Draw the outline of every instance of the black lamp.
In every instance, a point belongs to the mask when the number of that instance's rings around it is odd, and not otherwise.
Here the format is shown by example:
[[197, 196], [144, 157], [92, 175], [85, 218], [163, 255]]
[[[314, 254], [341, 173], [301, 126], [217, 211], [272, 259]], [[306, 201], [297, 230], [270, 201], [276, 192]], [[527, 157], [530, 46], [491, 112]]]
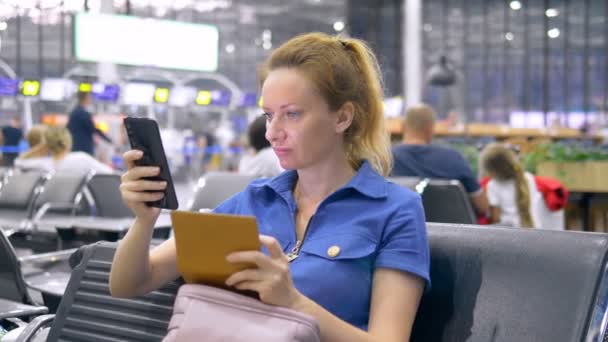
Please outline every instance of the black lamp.
[[449, 61], [445, 55], [441, 55], [439, 59], [439, 63], [432, 66], [429, 70], [427, 74], [427, 79], [429, 84], [433, 86], [446, 87], [454, 85], [456, 81], [456, 73], [454, 69]]

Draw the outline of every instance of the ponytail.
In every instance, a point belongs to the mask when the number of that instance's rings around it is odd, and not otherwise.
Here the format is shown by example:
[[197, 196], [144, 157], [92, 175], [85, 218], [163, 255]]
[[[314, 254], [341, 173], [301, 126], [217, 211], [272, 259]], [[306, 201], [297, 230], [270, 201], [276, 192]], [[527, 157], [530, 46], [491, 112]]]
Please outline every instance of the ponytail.
[[528, 183], [523, 170], [520, 164], [516, 163], [514, 166], [515, 174], [516, 200], [517, 208], [521, 226], [525, 228], [534, 228], [533, 220], [530, 213], [530, 191]]

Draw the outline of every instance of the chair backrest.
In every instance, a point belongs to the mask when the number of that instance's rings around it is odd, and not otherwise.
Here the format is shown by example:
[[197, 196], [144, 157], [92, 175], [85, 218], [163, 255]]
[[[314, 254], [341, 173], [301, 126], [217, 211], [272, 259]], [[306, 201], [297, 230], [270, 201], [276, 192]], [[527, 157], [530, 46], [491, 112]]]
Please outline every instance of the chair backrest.
[[195, 211], [205, 208], [213, 209], [227, 199], [241, 191], [244, 190], [249, 183], [256, 178], [255, 176], [226, 172], [210, 172], [199, 179], [192, 203], [189, 209]]
[[20, 265], [14, 249], [12, 245], [2, 230], [0, 230], [0, 298], [6, 299], [25, 304], [33, 304], [33, 303], [27, 291], [26, 285], [22, 275]]
[[81, 197], [85, 186], [92, 175], [88, 173], [54, 173], [44, 185], [40, 194], [37, 198], [35, 204], [35, 209], [39, 209], [42, 206], [47, 203], [77, 204]]
[[414, 190], [416, 185], [419, 184], [422, 179], [419, 177], [413, 177], [401, 176], [399, 177], [388, 177], [387, 180], [394, 183], [407, 188]]
[[431, 290], [423, 296], [414, 327], [411, 341], [598, 341], [604, 334], [600, 327], [605, 314], [608, 300], [606, 273], [608, 245], [608, 235], [600, 234], [530, 229], [521, 229], [439, 224], [427, 224], [431, 255]]
[[0, 208], [6, 208], [28, 210], [35, 197], [37, 188], [43, 183], [45, 179], [43, 173], [35, 171], [30, 172], [16, 173], [8, 177], [8, 178], [0, 191]]
[[416, 186], [416, 190], [421, 194], [427, 222], [449, 223], [472, 224], [476, 224], [476, 217], [471, 205], [469, 196], [458, 180], [431, 180], [425, 179]]
[[115, 298], [110, 295], [108, 283], [110, 269], [116, 247], [115, 243], [101, 242], [87, 247], [83, 253], [81, 261], [73, 271], [65, 293], [59, 306], [48, 336], [47, 342], [64, 341], [161, 341], [166, 334], [176, 293], [180, 283], [174, 282], [162, 289], [133, 299], [125, 299]]
[[102, 217], [110, 217], [115, 218], [130, 217], [134, 216], [132, 212], [125, 204], [122, 199], [119, 187], [121, 180], [119, 175], [113, 174], [96, 174], [91, 178], [87, 184], [87, 188], [93, 200], [92, 204], [95, 209], [95, 215]]

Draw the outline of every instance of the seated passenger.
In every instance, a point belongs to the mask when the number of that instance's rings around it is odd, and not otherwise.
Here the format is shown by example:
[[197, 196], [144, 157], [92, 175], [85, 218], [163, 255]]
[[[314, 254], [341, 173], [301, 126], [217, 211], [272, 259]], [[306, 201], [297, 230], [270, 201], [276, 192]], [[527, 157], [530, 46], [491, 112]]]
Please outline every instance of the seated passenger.
[[[429, 283], [429, 253], [421, 198], [411, 191], [386, 181], [391, 162], [389, 141], [384, 125], [382, 90], [376, 58], [361, 40], [314, 33], [296, 37], [286, 42], [271, 54], [261, 75], [261, 83], [267, 129], [266, 135], [283, 168], [289, 170], [274, 178], [254, 180], [245, 190], [213, 209], [218, 213], [256, 216], [261, 242], [270, 253], [259, 251], [240, 252], [229, 255], [228, 261], [256, 264], [257, 268], [235, 273], [225, 283], [235, 289], [256, 291], [264, 303], [291, 308], [314, 316], [319, 321], [322, 341], [408, 341], [424, 285]], [[121, 190], [124, 200], [137, 216], [117, 250], [110, 275], [110, 289], [113, 296], [128, 297], [147, 293], [179, 277], [174, 239], [170, 239], [149, 252], [153, 226], [160, 213], [160, 209], [146, 206], [145, 202], [161, 199], [166, 183], [145, 181], [142, 177], [158, 175], [159, 169], [152, 167], [136, 167], [133, 162], [142, 157], [141, 151], [131, 150], [123, 155], [129, 170], [123, 175]]]
[[490, 206], [491, 222], [513, 227], [540, 228], [540, 218], [533, 216], [532, 201], [536, 202], [535, 205], [545, 205], [544, 200], [537, 190], [533, 174], [525, 172], [515, 153], [502, 144], [494, 143], [485, 147], [480, 156], [480, 165], [484, 173], [491, 178], [487, 185], [487, 194]]
[[70, 132], [64, 127], [48, 127], [44, 133], [43, 143], [39, 144], [39, 149], [48, 151], [48, 156], [25, 158], [19, 158], [16, 162], [16, 166], [23, 169], [37, 169], [46, 171], [69, 172], [88, 172], [92, 170], [98, 173], [113, 173], [112, 168], [98, 161], [86, 153], [82, 152], [70, 152], [72, 142]]
[[266, 121], [265, 117], [259, 117], [251, 123], [248, 129], [248, 137], [249, 143], [253, 151], [249, 151], [242, 156], [238, 168], [238, 172], [242, 174], [253, 175], [259, 177], [273, 177], [284, 171], [281, 167], [278, 159], [265, 136], [266, 132]]
[[29, 147], [27, 151], [25, 151], [19, 155], [18, 159], [27, 159], [37, 157], [44, 157], [48, 156], [48, 151], [45, 144], [43, 144], [44, 138], [44, 134], [46, 130], [46, 125], [35, 125], [27, 132], [26, 136], [26, 140]]
[[486, 215], [488, 211], [488, 205], [486, 196], [475, 175], [466, 161], [460, 153], [452, 149], [431, 144], [434, 132], [435, 114], [431, 107], [423, 104], [408, 109], [406, 113], [403, 144], [394, 146], [392, 150], [394, 161], [391, 176], [404, 176], [443, 179], [452, 179], [460, 181], [464, 188], [468, 192], [474, 208], [479, 215]]

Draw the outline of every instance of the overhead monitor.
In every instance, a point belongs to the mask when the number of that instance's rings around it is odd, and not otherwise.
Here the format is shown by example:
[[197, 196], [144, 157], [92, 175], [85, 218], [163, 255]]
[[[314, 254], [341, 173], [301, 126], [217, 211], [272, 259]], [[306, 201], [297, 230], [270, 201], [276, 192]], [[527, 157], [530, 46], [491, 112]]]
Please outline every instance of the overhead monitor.
[[93, 62], [109, 62], [113, 63], [140, 66], [149, 66], [172, 69], [212, 72], [217, 70], [218, 63], [218, 30], [215, 26], [129, 16], [87, 13], [76, 14], [74, 33], [74, 48], [75, 56], [78, 61]]
[[169, 105], [179, 107], [185, 107], [191, 105], [195, 103], [195, 99], [197, 96], [197, 92], [196, 88], [187, 86], [177, 86], [170, 89], [169, 95], [169, 99], [168, 101]]
[[39, 94], [40, 88], [40, 82], [37, 80], [24, 80], [21, 85], [21, 94], [25, 96], [36, 96]]
[[19, 90], [19, 80], [15, 79], [5, 78], [0, 78], [0, 96], [15, 96], [18, 94]]
[[169, 97], [170, 95], [169, 88], [161, 87], [155, 89], [154, 98], [154, 102], [163, 104], [168, 102]]
[[76, 84], [72, 81], [67, 79], [53, 78], [47, 78], [42, 80], [40, 87], [40, 99], [46, 101], [64, 101], [71, 98], [75, 94], [76, 90]]
[[129, 105], [151, 105], [153, 102], [154, 95], [156, 87], [155, 85], [146, 83], [129, 83], [125, 85], [122, 94], [122, 103]]
[[231, 97], [231, 93], [228, 91], [217, 90], [211, 92], [211, 105], [222, 106], [228, 106], [230, 103]]
[[239, 103], [239, 106], [246, 107], [254, 107], [258, 105], [257, 93], [253, 92], [246, 92], [245, 94], [244, 92]]
[[195, 101], [197, 105], [207, 106], [211, 104], [212, 96], [211, 91], [201, 90], [199, 90], [196, 97]]
[[79, 84], [78, 90], [81, 92], [85, 92], [87, 93], [92, 91], [92, 84], [87, 82], [83, 82]]
[[120, 87], [115, 84], [110, 84], [94, 83], [91, 88], [92, 95], [94, 100], [102, 102], [109, 102], [113, 103], [117, 102], [120, 94]]

